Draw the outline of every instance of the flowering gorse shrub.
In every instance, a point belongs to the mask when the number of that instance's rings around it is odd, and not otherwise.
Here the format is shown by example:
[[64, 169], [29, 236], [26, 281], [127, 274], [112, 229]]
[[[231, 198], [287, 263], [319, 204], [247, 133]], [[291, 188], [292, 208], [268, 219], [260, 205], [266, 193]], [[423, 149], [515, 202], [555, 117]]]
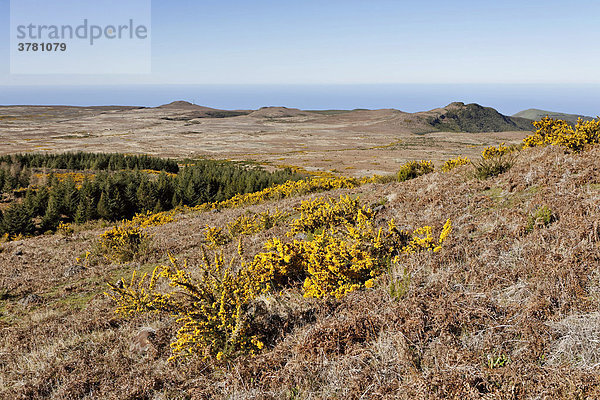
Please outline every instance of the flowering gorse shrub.
[[260, 213], [255, 213], [248, 215], [243, 215], [228, 223], [226, 228], [206, 226], [204, 233], [206, 242], [210, 248], [216, 248], [230, 243], [233, 239], [242, 235], [250, 235], [267, 230], [279, 224], [287, 219], [290, 215], [277, 210], [272, 214], [268, 211]]
[[557, 120], [549, 117], [545, 117], [533, 123], [536, 129], [533, 135], [531, 135], [524, 139], [524, 147], [532, 147], [550, 145], [558, 145], [563, 146], [574, 152], [580, 152], [587, 146], [600, 143], [600, 118], [597, 120], [584, 121], [580, 118], [574, 128], [570, 124], [563, 120]]
[[442, 249], [442, 244], [452, 231], [451, 220], [448, 220], [442, 230], [438, 239], [434, 238], [432, 235], [433, 230], [431, 226], [425, 226], [417, 229], [413, 232], [412, 237], [408, 245], [403, 248], [403, 252], [407, 254], [423, 251], [432, 251], [436, 252]]
[[57, 227], [57, 232], [58, 232], [64, 236], [69, 236], [73, 234], [74, 230], [71, 224], [60, 221]]
[[[283, 238], [272, 238], [265, 243], [264, 250], [247, 259], [240, 239], [237, 255], [228, 263], [224, 261], [222, 253], [215, 254], [212, 260], [204, 253], [203, 262], [193, 270], [171, 259], [171, 265], [157, 267], [149, 280], [144, 275], [140, 280], [133, 276], [130, 282], [121, 280], [120, 284], [110, 284], [111, 292], [107, 294], [117, 303], [117, 312], [128, 315], [143, 312], [165, 312], [176, 316], [180, 327], [176, 341], [172, 344], [173, 358], [195, 354], [218, 359], [228, 358], [240, 353], [254, 354], [263, 348], [265, 341], [264, 332], [251, 328], [249, 310], [252, 303], [259, 295], [278, 296], [282, 290], [300, 290], [305, 297], [322, 298], [340, 298], [353, 291], [371, 288], [391, 264], [407, 254], [423, 251], [438, 251], [451, 232], [451, 221], [447, 221], [438, 237], [433, 237], [433, 228], [426, 226], [411, 232], [398, 229], [392, 219], [385, 228], [374, 228], [374, 212], [347, 196], [334, 201], [319, 199], [300, 205], [301, 217], [289, 222], [290, 230]], [[210, 231], [212, 236], [223, 235], [225, 228], [214, 227]], [[305, 232], [304, 238], [286, 241], [285, 237], [294, 236]]]
[[341, 224], [350, 223], [355, 223], [360, 209], [363, 213], [370, 216], [374, 213], [365, 206], [360, 207], [360, 200], [357, 198], [353, 199], [347, 196], [340, 196], [339, 200], [335, 200], [322, 198], [318, 198], [312, 201], [303, 201], [296, 210], [300, 212], [300, 217], [291, 222], [291, 228], [289, 235], [304, 231], [309, 232], [313, 232], [319, 228], [336, 226]]
[[224, 229], [220, 227], [216, 227], [206, 226], [204, 231], [205, 239], [206, 244], [207, 243], [208, 247], [214, 249], [218, 247], [223, 246], [230, 242], [232, 238]]
[[290, 215], [282, 212], [277, 208], [273, 214], [268, 211], [260, 213], [255, 213], [248, 215], [243, 215], [237, 218], [233, 221], [227, 224], [227, 229], [230, 236], [234, 238], [243, 235], [250, 235], [267, 230], [277, 225], [286, 220]]
[[111, 261], [122, 262], [132, 261], [146, 242], [149, 236], [145, 230], [150, 227], [162, 225], [173, 221], [172, 212], [165, 212], [153, 213], [149, 212], [137, 214], [130, 220], [124, 220], [118, 225], [106, 231], [100, 235], [100, 240], [99, 244], [101, 252]]
[[353, 188], [359, 186], [359, 180], [352, 178], [338, 177], [334, 178], [326, 177], [316, 177], [308, 180], [288, 181], [282, 184], [266, 188], [260, 191], [246, 194], [239, 194], [227, 200], [219, 202], [207, 203], [192, 208], [195, 210], [203, 211], [212, 209], [231, 208], [255, 204], [270, 200], [276, 200], [294, 196], [343, 188]]
[[431, 161], [425, 161], [410, 161], [403, 165], [397, 173], [397, 179], [400, 183], [417, 177], [423, 175], [433, 172], [435, 168]]
[[173, 212], [162, 212], [154, 213], [150, 211], [145, 212], [147, 213], [139, 213], [134, 216], [129, 222], [125, 222], [129, 225], [139, 227], [140, 229], [144, 229], [150, 227], [163, 225], [169, 223], [173, 221]]
[[501, 143], [498, 147], [492, 146], [486, 147], [482, 152], [482, 158], [485, 159], [492, 159], [507, 155], [513, 152], [513, 148], [507, 146], [506, 147], [504, 143]]
[[448, 172], [459, 166], [470, 164], [470, 160], [466, 157], [463, 157], [459, 156], [459, 157], [452, 159], [447, 160], [442, 167], [442, 171], [444, 172]]
[[117, 262], [124, 262], [131, 261], [137, 254], [142, 244], [147, 238], [147, 234], [137, 226], [120, 225], [106, 231], [100, 235], [100, 249], [107, 259]]
[[360, 184], [377, 183], [388, 183], [397, 181], [397, 176], [394, 174], [382, 175], [374, 174], [373, 176], [369, 177], [364, 177], [360, 179]]
[[475, 168], [475, 176], [480, 179], [486, 179], [490, 177], [496, 176], [507, 171], [513, 166], [516, 159], [515, 154], [518, 148], [514, 146], [506, 146], [502, 142], [498, 147], [490, 146], [483, 150], [481, 158], [478, 162], [472, 162]]
[[[261, 349], [263, 344], [256, 335], [247, 332], [241, 317], [244, 308], [258, 293], [252, 291], [252, 286], [244, 282], [245, 275], [235, 273], [232, 267], [234, 262], [225, 263], [222, 255], [215, 255], [212, 261], [205, 254], [203, 263], [197, 269], [200, 274], [197, 278], [193, 278], [186, 264], [180, 265], [171, 256], [170, 265], [156, 267], [147, 283], [147, 274], [136, 280], [135, 271], [130, 282], [120, 281], [118, 285], [109, 284], [113, 292], [107, 294], [117, 302], [117, 313], [128, 315], [147, 313], [166, 312], [178, 317], [177, 322], [181, 326], [176, 335], [176, 341], [171, 344], [173, 354], [171, 359], [194, 354], [199, 354], [206, 358], [211, 357], [220, 359], [240, 351], [252, 353]], [[168, 286], [174, 290], [160, 290], [156, 284], [163, 279], [168, 282]]]

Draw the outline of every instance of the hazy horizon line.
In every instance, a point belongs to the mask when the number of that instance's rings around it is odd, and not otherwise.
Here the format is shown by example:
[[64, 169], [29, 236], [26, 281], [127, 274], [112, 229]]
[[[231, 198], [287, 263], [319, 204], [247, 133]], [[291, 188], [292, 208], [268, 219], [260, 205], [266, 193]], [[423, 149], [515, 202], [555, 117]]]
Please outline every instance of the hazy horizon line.
[[410, 112], [435, 109], [454, 102], [474, 103], [493, 108], [506, 115], [512, 115], [520, 111], [533, 108], [574, 114], [595, 116], [600, 115], [600, 84], [568, 84], [564, 83], [544, 84], [537, 83], [517, 84], [472, 83], [468, 84], [449, 83], [439, 84], [434, 83], [420, 84], [415, 82], [391, 84], [217, 84], [146, 84], [142, 83], [120, 84], [89, 84], [5, 85], [0, 93], [0, 105], [24, 105], [107, 106], [127, 106], [154, 107], [180, 100], [217, 109], [230, 110], [252, 110], [267, 106], [282, 106], [307, 110], [395, 109]]

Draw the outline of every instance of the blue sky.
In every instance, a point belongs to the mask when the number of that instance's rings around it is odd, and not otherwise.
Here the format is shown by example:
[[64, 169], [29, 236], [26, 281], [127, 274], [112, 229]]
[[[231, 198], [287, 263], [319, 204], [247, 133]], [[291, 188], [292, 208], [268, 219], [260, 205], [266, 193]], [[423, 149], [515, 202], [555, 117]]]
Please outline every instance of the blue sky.
[[276, 84], [437, 83], [599, 83], [600, 1], [593, 0], [555, 1], [463, 1], [315, 0], [255, 0], [190, 0], [152, 1], [152, 73], [136, 75], [42, 75], [22, 76], [9, 74], [9, 0], [0, 0], [0, 31], [4, 37], [0, 42], [0, 85], [155, 83], [167, 84]]

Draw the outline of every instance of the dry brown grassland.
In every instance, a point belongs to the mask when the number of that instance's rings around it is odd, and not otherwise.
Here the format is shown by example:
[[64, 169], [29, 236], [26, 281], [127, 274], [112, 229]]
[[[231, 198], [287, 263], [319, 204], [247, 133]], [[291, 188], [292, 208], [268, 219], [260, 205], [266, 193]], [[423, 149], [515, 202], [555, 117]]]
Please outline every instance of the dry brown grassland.
[[[103, 228], [92, 226], [68, 236], [57, 234], [1, 244], [0, 253], [0, 399], [476, 399], [600, 399], [600, 146], [579, 154], [569, 154], [556, 146], [522, 150], [510, 171], [486, 180], [475, 179], [468, 164], [446, 173], [436, 172], [402, 183], [370, 184], [351, 189], [293, 198], [218, 212], [188, 212], [176, 216], [175, 221], [149, 230], [153, 237], [148, 251], [129, 264], [113, 264], [92, 251]], [[306, 299], [292, 289], [276, 299], [259, 298], [253, 318], [267, 325], [273, 320], [288, 321], [274, 342], [259, 354], [221, 362], [192, 358], [169, 363], [170, 346], [176, 327], [172, 318], [156, 315], [122, 318], [114, 314], [115, 305], [104, 293], [108, 283], [131, 275], [132, 270], [151, 271], [156, 265], [167, 262], [167, 252], [193, 266], [200, 262], [204, 225], [219, 226], [248, 211], [280, 210], [294, 213], [301, 200], [323, 196], [338, 198], [340, 194], [359, 195], [365, 205], [384, 205], [378, 216], [382, 224], [393, 217], [399, 226], [412, 229], [425, 225], [440, 227], [451, 217], [454, 229], [442, 251], [410, 255], [376, 282], [374, 289], [356, 291], [339, 300]], [[249, 254], [258, 252], [265, 240], [286, 230], [278, 226], [243, 239]], [[550, 224], [530, 223], [532, 214], [545, 205], [554, 215]], [[236, 253], [236, 242], [226, 246], [225, 256]], [[403, 289], [389, 294], [392, 283]], [[82, 260], [88, 250], [93, 252], [87, 261]]]

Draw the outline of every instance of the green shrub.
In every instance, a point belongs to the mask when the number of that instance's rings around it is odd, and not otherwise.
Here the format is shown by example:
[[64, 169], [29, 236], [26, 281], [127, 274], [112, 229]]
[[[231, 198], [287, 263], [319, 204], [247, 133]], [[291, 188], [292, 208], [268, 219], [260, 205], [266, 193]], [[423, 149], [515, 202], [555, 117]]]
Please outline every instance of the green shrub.
[[485, 179], [499, 175], [509, 170], [514, 165], [516, 158], [515, 154], [506, 153], [492, 156], [486, 158], [481, 158], [479, 162], [471, 162], [475, 168], [474, 174], [476, 178], [484, 180]]
[[526, 232], [531, 232], [537, 227], [546, 227], [556, 220], [556, 218], [551, 209], [545, 205], [537, 208], [535, 212], [529, 215], [528, 222], [526, 229]]

